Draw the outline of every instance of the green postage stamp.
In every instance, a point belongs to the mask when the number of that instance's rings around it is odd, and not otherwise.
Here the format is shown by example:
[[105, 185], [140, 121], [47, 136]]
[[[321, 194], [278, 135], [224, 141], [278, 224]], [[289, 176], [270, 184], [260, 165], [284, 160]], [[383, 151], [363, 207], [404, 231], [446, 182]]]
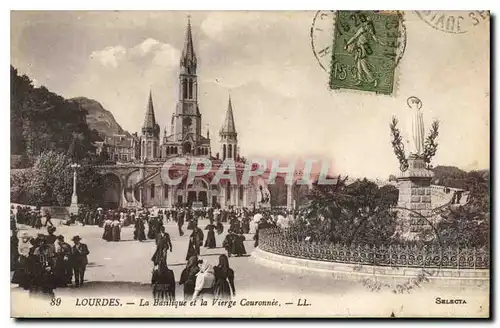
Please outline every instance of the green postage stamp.
[[337, 11], [335, 21], [333, 47], [329, 83], [331, 89], [350, 89], [366, 91], [389, 95], [393, 93], [395, 78], [395, 69], [404, 51], [406, 37], [401, 15], [395, 11]]

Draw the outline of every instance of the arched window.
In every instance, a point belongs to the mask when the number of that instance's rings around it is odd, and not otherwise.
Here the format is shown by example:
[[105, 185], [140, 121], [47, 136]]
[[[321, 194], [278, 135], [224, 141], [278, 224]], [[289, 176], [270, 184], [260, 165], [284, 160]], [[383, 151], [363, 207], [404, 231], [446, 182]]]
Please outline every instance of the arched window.
[[155, 185], [153, 184], [151, 184], [150, 189], [150, 198], [153, 199], [155, 198]]
[[188, 85], [189, 85], [188, 92], [188, 97], [189, 99], [193, 99], [193, 81], [191, 80], [189, 80]]
[[183, 85], [182, 90], [183, 88], [183, 99], [187, 99], [188, 97], [188, 87], [187, 80], [183, 80], [183, 84], [181, 85]]
[[244, 192], [244, 190], [243, 185], [240, 185], [239, 188], [239, 199], [242, 200], [243, 200]]
[[231, 191], [230, 184], [231, 183], [227, 182], [226, 187], [226, 200], [228, 200], [228, 202], [231, 198]]
[[164, 199], [168, 199], [168, 185], [166, 184], [164, 184]]
[[170, 153], [170, 148], [168, 147], [166, 147], [166, 154], [169, 155]]
[[232, 153], [232, 145], [229, 145], [228, 148], [228, 158], [233, 158]]
[[223, 148], [223, 155], [222, 159], [225, 160], [226, 158], [226, 146], [224, 143]]

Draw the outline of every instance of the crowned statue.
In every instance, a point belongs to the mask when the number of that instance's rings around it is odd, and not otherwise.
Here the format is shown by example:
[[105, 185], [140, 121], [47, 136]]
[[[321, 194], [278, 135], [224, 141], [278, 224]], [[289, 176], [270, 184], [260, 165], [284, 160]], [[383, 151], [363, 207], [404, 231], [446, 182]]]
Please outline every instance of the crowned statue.
[[410, 141], [410, 155], [415, 155], [413, 156], [419, 157], [423, 156], [424, 151], [425, 133], [423, 118], [422, 102], [416, 97], [410, 97], [407, 101], [408, 106], [413, 110], [412, 121], [412, 137]]

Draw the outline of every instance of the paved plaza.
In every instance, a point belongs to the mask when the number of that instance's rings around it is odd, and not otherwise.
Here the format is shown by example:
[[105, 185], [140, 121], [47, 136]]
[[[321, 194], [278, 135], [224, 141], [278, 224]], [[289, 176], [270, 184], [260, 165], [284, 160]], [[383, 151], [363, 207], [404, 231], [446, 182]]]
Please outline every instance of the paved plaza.
[[[107, 242], [101, 238], [104, 229], [94, 226], [72, 226], [56, 225], [57, 229], [56, 234], [61, 234], [65, 236], [65, 240], [71, 244], [71, 238], [75, 235], [82, 237], [82, 242], [87, 244], [90, 250], [89, 261], [85, 275], [85, 284], [83, 288], [77, 289], [72, 288], [58, 289], [54, 293], [85, 293], [97, 290], [104, 290], [116, 289], [124, 291], [132, 289], [136, 292], [144, 291], [148, 296], [151, 291], [150, 282], [153, 265], [151, 261], [151, 257], [155, 250], [155, 240], [149, 240], [140, 242], [133, 239], [134, 226], [122, 227], [121, 242]], [[247, 251], [247, 256], [230, 258], [230, 265], [235, 272], [235, 282], [237, 293], [240, 295], [257, 290], [279, 290], [291, 292], [325, 293], [323, 292], [337, 293], [346, 291], [356, 285], [352, 282], [340, 281], [308, 275], [295, 275], [283, 271], [278, 267], [274, 269], [256, 263], [251, 256], [254, 247], [253, 234], [246, 234], [245, 247]], [[186, 230], [186, 224], [183, 228], [185, 235], [180, 237], [175, 222], [165, 224], [166, 230], [171, 236], [173, 251], [167, 255], [169, 268], [173, 270], [177, 282], [186, 263], [185, 259], [191, 230]], [[221, 246], [229, 226], [225, 225], [224, 233], [216, 236], [217, 249], [207, 249], [202, 246], [200, 257], [207, 260], [213, 265], [218, 265], [218, 255], [227, 253]], [[26, 231], [33, 235], [37, 233], [46, 233], [46, 228], [37, 230], [30, 227], [18, 233]], [[201, 220], [199, 225], [202, 229], [208, 224], [208, 220]], [[177, 286], [177, 294], [182, 296], [182, 286]], [[204, 230], [205, 238], [208, 231]]]
[[[297, 303], [299, 299], [307, 298], [314, 305], [306, 312], [312, 316], [329, 314], [335, 316], [363, 316], [368, 311], [376, 316], [387, 316], [394, 312], [396, 316], [417, 315], [422, 312], [422, 306], [429, 307], [423, 312], [438, 315], [450, 311], [460, 314], [461, 309], [473, 313], [483, 314], [487, 309], [484, 289], [466, 289], [457, 287], [431, 286], [423, 285], [409, 294], [393, 294], [390, 290], [372, 291], [358, 282], [336, 279], [332, 277], [321, 276], [313, 272], [304, 274], [294, 273], [280, 269], [279, 264], [274, 268], [258, 264], [251, 254], [254, 249], [252, 235], [247, 233], [245, 244], [248, 255], [244, 257], [230, 257], [230, 266], [235, 270], [235, 283], [238, 303], [245, 298], [256, 300], [271, 300], [276, 299], [283, 303], [288, 302]], [[150, 259], [155, 249], [154, 239], [141, 242], [133, 240], [133, 226], [122, 228], [121, 242], [106, 242], [101, 238], [103, 229], [96, 226], [57, 226], [56, 234], [63, 234], [68, 241], [75, 235], [79, 235], [88, 246], [90, 251], [84, 286], [80, 288], [69, 287], [55, 289], [55, 296], [63, 299], [66, 307], [67, 315], [94, 315], [91, 308], [69, 306], [78, 298], [101, 297], [120, 297], [125, 301], [135, 302], [134, 312], [138, 315], [163, 315], [171, 312], [152, 307], [141, 308], [136, 306], [141, 298], [151, 299], [152, 295], [150, 282], [153, 265]], [[185, 259], [190, 231], [184, 228], [185, 235], [180, 237], [175, 223], [171, 222], [164, 226], [172, 238], [173, 249], [168, 258], [169, 267], [173, 270], [177, 282], [186, 263]], [[218, 248], [208, 250], [202, 247], [200, 257], [207, 260], [213, 265], [217, 265], [219, 255], [226, 251], [221, 247], [225, 233], [216, 236]], [[470, 303], [463, 308], [453, 307], [447, 308], [435, 305], [435, 297], [467, 299]], [[15, 285], [11, 284], [12, 297], [18, 305], [28, 301], [28, 293]], [[265, 308], [254, 307], [248, 315], [274, 316], [278, 314], [273, 308]], [[32, 313], [50, 313], [45, 311], [56, 311], [48, 300], [36, 305]], [[238, 315], [237, 309], [226, 309], [226, 312], [213, 312], [214, 308], [198, 309], [195, 311], [206, 311], [205, 315]], [[280, 309], [279, 315], [295, 316], [300, 308], [293, 304]], [[39, 230], [21, 227], [20, 233], [27, 231], [34, 235], [39, 232], [46, 233], [46, 227]], [[182, 301], [183, 288], [177, 284], [176, 296]], [[30, 313], [30, 311], [13, 308], [13, 313]], [[117, 312], [116, 315], [130, 315], [124, 307], [122, 312]], [[209, 220], [200, 220], [200, 227], [204, 228]], [[53, 312], [62, 315], [66, 312]], [[177, 315], [183, 312], [172, 312]], [[61, 307], [57, 311], [63, 311]]]

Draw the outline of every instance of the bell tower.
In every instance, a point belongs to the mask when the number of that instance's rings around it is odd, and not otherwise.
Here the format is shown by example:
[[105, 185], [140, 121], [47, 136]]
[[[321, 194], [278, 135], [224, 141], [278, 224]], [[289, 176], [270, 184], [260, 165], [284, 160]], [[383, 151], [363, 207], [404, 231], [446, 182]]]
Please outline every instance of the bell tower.
[[227, 158], [236, 160], [238, 157], [238, 147], [237, 134], [235, 126], [232, 105], [231, 97], [229, 95], [228, 105], [227, 109], [224, 123], [219, 133], [220, 137], [220, 142], [221, 148], [220, 153], [222, 157], [220, 158], [224, 161]]
[[185, 37], [184, 44], [180, 60], [179, 85], [178, 99], [174, 113], [172, 115], [171, 122], [170, 135], [165, 135], [162, 147], [162, 157], [183, 155], [200, 156], [209, 157], [211, 153], [210, 146], [210, 139], [201, 135], [202, 119], [198, 104], [197, 58], [194, 49], [190, 18], [188, 18]]
[[177, 142], [183, 143], [181, 149], [183, 154], [195, 154], [196, 144], [200, 142], [201, 130], [201, 115], [198, 106], [197, 98], [198, 92], [197, 75], [197, 59], [194, 51], [190, 20], [189, 19], [186, 31], [185, 41], [180, 62], [179, 87], [179, 98], [175, 112], [173, 115], [173, 133]]
[[145, 118], [142, 129], [141, 134], [140, 140], [141, 148], [141, 160], [152, 160], [159, 157], [159, 138], [160, 130], [159, 126], [156, 122], [152, 97], [151, 91], [150, 90], [148, 101]]

